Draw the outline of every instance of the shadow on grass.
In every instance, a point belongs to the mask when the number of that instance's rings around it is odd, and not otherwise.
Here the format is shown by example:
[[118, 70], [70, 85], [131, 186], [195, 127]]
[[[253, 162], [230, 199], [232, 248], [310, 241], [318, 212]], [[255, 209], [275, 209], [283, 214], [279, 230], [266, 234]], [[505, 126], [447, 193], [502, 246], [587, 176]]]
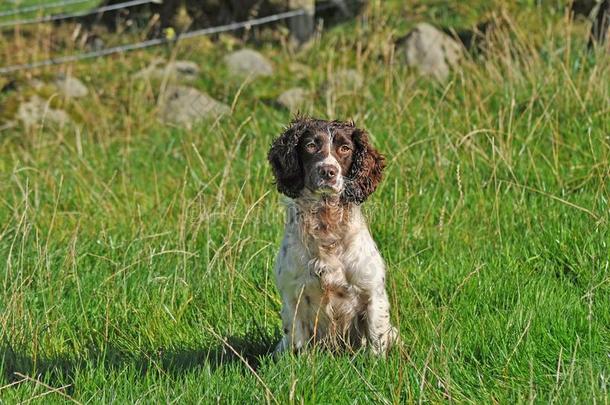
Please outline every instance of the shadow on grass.
[[7, 384], [23, 380], [23, 376], [42, 380], [51, 385], [62, 385], [73, 382], [75, 373], [80, 370], [101, 369], [109, 371], [131, 368], [143, 376], [149, 373], [178, 376], [193, 370], [209, 367], [213, 371], [226, 365], [233, 364], [239, 367], [257, 369], [262, 358], [272, 352], [276, 342], [273, 336], [261, 336], [255, 339], [234, 336], [226, 338], [224, 343], [209, 347], [166, 350], [161, 348], [152, 352], [141, 352], [137, 353], [127, 352], [112, 346], [98, 347], [91, 347], [86, 351], [87, 355], [76, 358], [68, 356], [52, 356], [35, 358], [16, 351], [5, 341], [0, 347], [0, 366]]

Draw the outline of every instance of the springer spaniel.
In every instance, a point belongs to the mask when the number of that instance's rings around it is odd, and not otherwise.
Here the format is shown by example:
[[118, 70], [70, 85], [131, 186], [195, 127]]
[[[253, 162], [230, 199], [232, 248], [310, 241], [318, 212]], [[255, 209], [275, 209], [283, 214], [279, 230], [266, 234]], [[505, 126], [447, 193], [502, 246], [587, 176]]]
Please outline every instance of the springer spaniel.
[[352, 122], [329, 121], [300, 117], [295, 119], [287, 130], [272, 143], [268, 156], [276, 181], [278, 191], [289, 197], [285, 233], [276, 262], [275, 271], [276, 283], [282, 298], [281, 314], [284, 334], [276, 349], [276, 353], [288, 350], [299, 350], [310, 343], [319, 342], [328, 345], [355, 348], [368, 343], [375, 354], [385, 354], [398, 338], [397, 330], [390, 323], [388, 298], [385, 288], [385, 269], [384, 262], [371, 236], [359, 206], [376, 188], [381, 179], [385, 164], [384, 157], [370, 145], [366, 131], [356, 128]]

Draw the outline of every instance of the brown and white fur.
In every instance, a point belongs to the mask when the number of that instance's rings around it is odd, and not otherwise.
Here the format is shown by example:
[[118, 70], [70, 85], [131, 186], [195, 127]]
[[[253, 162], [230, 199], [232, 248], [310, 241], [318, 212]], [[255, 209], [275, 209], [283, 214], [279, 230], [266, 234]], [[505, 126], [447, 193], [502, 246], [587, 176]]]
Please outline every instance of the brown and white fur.
[[281, 314], [284, 334], [275, 352], [300, 349], [315, 341], [326, 345], [356, 348], [367, 342], [375, 354], [385, 354], [398, 338], [397, 330], [390, 323], [389, 311], [390, 307], [385, 287], [385, 266], [360, 209], [360, 205], [376, 188], [380, 181], [385, 164], [384, 159], [370, 144], [366, 132], [357, 128], [351, 123], [303, 118], [296, 118], [284, 133], [273, 142], [268, 157], [275, 176], [278, 191], [289, 197], [284, 237], [276, 261], [275, 271], [276, 283], [282, 298]]

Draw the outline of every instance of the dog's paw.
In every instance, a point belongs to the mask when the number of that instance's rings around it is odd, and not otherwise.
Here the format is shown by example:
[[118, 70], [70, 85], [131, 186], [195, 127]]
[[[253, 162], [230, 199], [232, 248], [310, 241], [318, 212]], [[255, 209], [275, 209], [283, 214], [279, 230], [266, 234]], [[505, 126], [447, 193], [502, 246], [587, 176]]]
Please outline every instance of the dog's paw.
[[399, 333], [397, 329], [393, 326], [389, 329], [379, 334], [376, 339], [372, 342], [371, 347], [373, 353], [378, 356], [385, 356], [390, 350], [394, 345], [397, 345], [401, 342]]
[[273, 352], [273, 357], [277, 357], [283, 353], [288, 349], [288, 345], [287, 336], [283, 336], [276, 346]]

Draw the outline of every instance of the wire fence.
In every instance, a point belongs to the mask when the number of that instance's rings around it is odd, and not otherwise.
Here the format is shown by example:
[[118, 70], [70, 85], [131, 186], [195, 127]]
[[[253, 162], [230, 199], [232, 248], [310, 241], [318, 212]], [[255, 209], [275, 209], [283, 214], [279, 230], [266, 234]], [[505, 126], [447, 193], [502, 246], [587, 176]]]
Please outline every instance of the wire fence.
[[109, 5], [73, 13], [66, 13], [36, 17], [27, 19], [10, 20], [8, 21], [0, 22], [0, 29], [8, 27], [36, 24], [51, 22], [82, 17], [127, 8], [157, 2], [154, 0], [130, 0], [130, 1]]
[[259, 26], [299, 16], [305, 15], [307, 11], [303, 9], [298, 9], [263, 17], [212, 27], [195, 30], [183, 33], [173, 39], [167, 38], [157, 38], [139, 42], [88, 52], [63, 56], [35, 62], [5, 66], [0, 68], [0, 75], [3, 75], [20, 71], [49, 66], [62, 64], [127, 52], [177, 42], [185, 39], [216, 34], [226, 32], [235, 31], [243, 28], [248, 29], [255, 26]]

